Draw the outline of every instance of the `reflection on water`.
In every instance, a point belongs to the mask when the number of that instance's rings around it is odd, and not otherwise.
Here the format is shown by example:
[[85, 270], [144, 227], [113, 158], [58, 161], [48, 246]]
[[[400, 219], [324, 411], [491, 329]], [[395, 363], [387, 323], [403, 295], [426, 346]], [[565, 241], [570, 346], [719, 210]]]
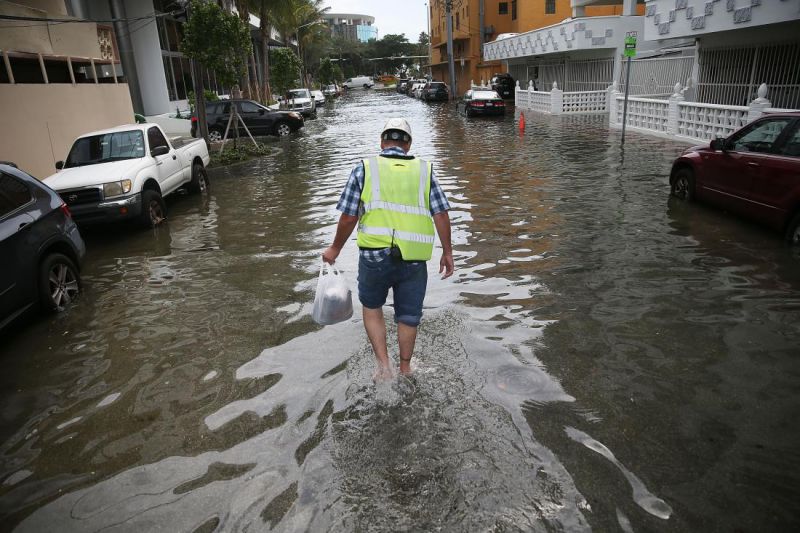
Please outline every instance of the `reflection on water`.
[[[526, 134], [519, 136], [513, 119], [466, 120], [447, 105], [432, 106], [392, 93], [367, 92], [343, 97], [293, 139], [275, 141], [279, 155], [213, 172], [211, 198], [177, 197], [170, 204], [169, 224], [153, 232], [131, 232], [122, 228], [87, 233], [86, 293], [66, 316], [36, 320], [3, 339], [0, 526], [25, 531], [163, 530], [200, 531], [591, 530], [785, 530], [800, 519], [800, 439], [795, 425], [800, 327], [800, 257], [768, 232], [710, 209], [669, 201], [665, 174], [680, 146], [645, 137], [631, 138], [623, 153], [602, 117], [528, 117]], [[377, 133], [388, 116], [410, 117], [416, 154], [432, 159], [453, 207], [456, 276], [444, 282], [431, 273], [413, 378], [376, 387], [371, 380], [373, 361], [360, 319], [321, 329], [308, 318], [319, 253], [333, 235], [337, 197], [356, 160], [377, 150]], [[356, 253], [352, 242], [336, 263], [354, 285]]]

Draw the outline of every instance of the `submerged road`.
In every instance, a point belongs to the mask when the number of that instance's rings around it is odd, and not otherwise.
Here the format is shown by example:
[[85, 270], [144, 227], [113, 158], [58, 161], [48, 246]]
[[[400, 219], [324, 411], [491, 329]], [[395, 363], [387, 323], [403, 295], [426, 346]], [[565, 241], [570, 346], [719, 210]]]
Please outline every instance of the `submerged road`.
[[[784, 246], [779, 236], [713, 209], [670, 200], [667, 176], [671, 161], [685, 146], [630, 133], [624, 149], [604, 117], [527, 117], [527, 131], [520, 137], [512, 112], [505, 119], [464, 119], [450, 105], [430, 105], [390, 92], [360, 91], [335, 101], [294, 138], [270, 141], [280, 152], [271, 157], [211, 172], [211, 197], [182, 196], [169, 203], [169, 223], [154, 231], [131, 232], [125, 227], [84, 233], [89, 251], [84, 272], [85, 294], [64, 316], [37, 318], [0, 340], [0, 530], [37, 531], [610, 531], [788, 531], [800, 524], [800, 252]], [[441, 282], [433, 261], [413, 380], [375, 387], [371, 380], [374, 362], [357, 310], [352, 321], [320, 329], [309, 317], [321, 252], [332, 238], [338, 195], [357, 160], [377, 152], [379, 129], [390, 116], [406, 116], [414, 129], [413, 153], [431, 159], [452, 205], [456, 275]], [[355, 242], [349, 242], [337, 263], [354, 289], [357, 260]]]

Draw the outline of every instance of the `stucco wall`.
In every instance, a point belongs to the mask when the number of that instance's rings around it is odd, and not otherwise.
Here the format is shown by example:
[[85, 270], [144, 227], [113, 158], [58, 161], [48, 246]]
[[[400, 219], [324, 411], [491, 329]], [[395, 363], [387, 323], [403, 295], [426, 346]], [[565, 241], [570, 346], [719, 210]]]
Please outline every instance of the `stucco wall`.
[[40, 179], [55, 173], [54, 162], [64, 159], [73, 140], [78, 136], [87, 132], [133, 122], [133, 110], [127, 84], [115, 84], [15, 84], [0, 84], [0, 111], [5, 127], [0, 128], [0, 159], [14, 162], [23, 170]]

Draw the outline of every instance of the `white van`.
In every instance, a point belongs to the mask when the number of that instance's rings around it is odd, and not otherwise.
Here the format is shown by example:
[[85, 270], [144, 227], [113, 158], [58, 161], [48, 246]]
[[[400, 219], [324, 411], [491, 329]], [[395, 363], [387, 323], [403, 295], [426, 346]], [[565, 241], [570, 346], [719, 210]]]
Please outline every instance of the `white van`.
[[362, 87], [365, 89], [373, 88], [374, 83], [371, 77], [365, 76], [360, 76], [353, 78], [348, 79], [341, 85], [346, 88], [350, 89]]

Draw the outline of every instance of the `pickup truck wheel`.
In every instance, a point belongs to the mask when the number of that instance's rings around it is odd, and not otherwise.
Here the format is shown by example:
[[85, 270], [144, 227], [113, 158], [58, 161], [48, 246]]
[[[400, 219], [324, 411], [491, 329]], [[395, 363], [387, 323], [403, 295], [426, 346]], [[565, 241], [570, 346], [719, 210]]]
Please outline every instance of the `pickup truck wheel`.
[[291, 127], [286, 122], [280, 122], [275, 127], [275, 134], [280, 137], [285, 137], [291, 133]]
[[796, 246], [800, 246], [800, 213], [797, 213], [790, 222], [787, 227], [785, 238], [787, 242], [791, 245]]
[[695, 193], [695, 182], [692, 170], [688, 168], [680, 168], [675, 174], [671, 187], [671, 194], [679, 199], [690, 202], [694, 199]]
[[223, 136], [223, 132], [217, 128], [211, 128], [213, 129], [209, 129], [209, 142], [214, 143], [222, 141]]
[[142, 192], [142, 211], [140, 216], [140, 220], [143, 226], [150, 228], [155, 227], [162, 223], [166, 218], [166, 207], [162, 197], [158, 192], [152, 189], [148, 189]]
[[195, 193], [204, 194], [208, 192], [209, 186], [209, 181], [207, 173], [203, 165], [199, 163], [195, 163], [192, 168], [192, 179], [188, 187], [191, 193]]
[[54, 253], [47, 256], [41, 264], [39, 271], [39, 293], [41, 306], [46, 312], [53, 313], [64, 311], [76, 297], [80, 290], [80, 277], [77, 268], [71, 259], [61, 253]]

